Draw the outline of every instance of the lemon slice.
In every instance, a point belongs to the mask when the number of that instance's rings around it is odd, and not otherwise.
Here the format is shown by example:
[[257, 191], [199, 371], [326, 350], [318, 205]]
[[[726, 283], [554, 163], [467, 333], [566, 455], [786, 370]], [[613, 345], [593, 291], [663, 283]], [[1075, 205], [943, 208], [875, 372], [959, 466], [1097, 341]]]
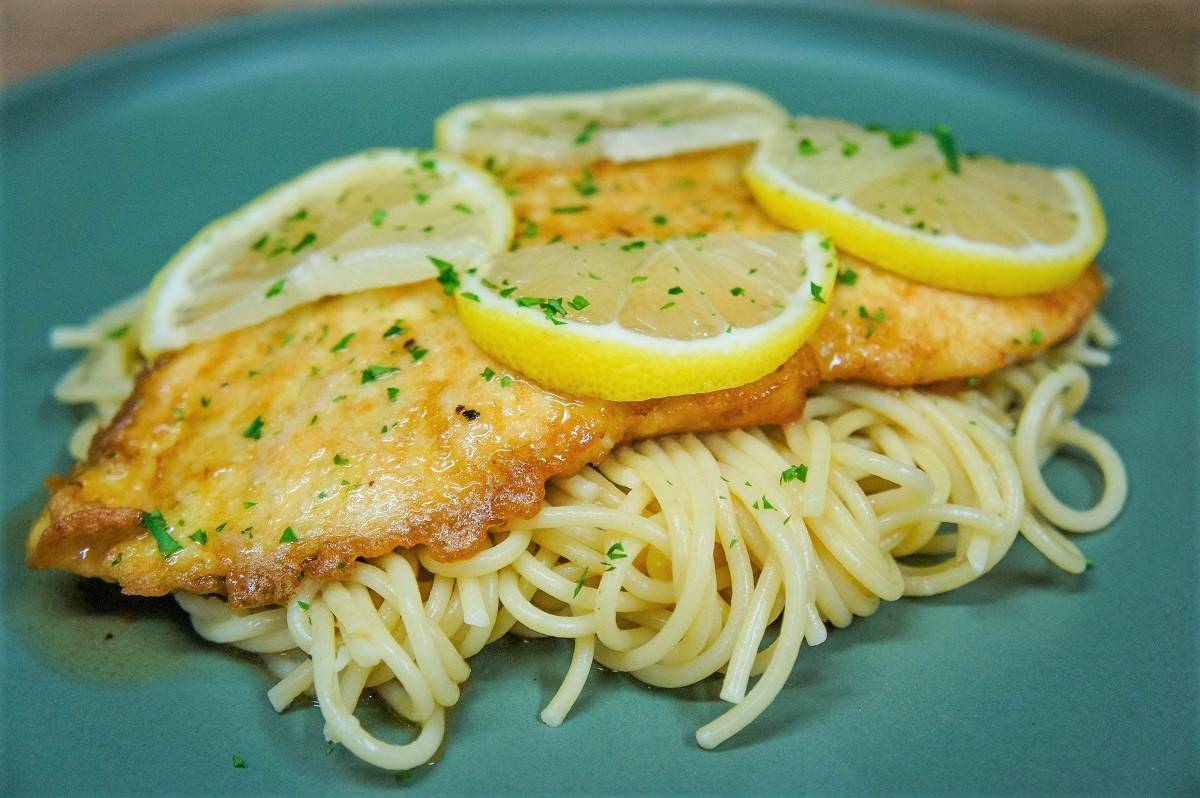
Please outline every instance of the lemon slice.
[[379, 149], [329, 161], [271, 190], [235, 212], [206, 226], [158, 273], [151, 286], [142, 325], [141, 349], [149, 356], [274, 317], [299, 304], [326, 296], [428, 279], [438, 274], [429, 256], [468, 266], [482, 263], [492, 252], [507, 248], [512, 237], [513, 215], [505, 194], [488, 175], [456, 159], [418, 150]]
[[439, 149], [470, 156], [502, 167], [543, 164], [579, 164], [602, 160], [621, 162], [643, 160], [757, 140], [769, 130], [787, 121], [787, 112], [768, 96], [738, 84], [706, 81], [671, 81], [590, 93], [527, 96], [469, 102], [453, 108], [436, 122], [436, 139]]
[[463, 275], [457, 298], [461, 320], [476, 344], [499, 360], [544, 385], [568, 394], [628, 401], [713, 391], [749, 383], [779, 367], [810, 335], [826, 311], [835, 282], [836, 256], [830, 241], [815, 233], [777, 233], [763, 236], [701, 235], [665, 240], [614, 238], [582, 244], [560, 243], [498, 255], [489, 269]]
[[834, 238], [840, 248], [914, 280], [966, 292], [1006, 295], [1045, 293], [1068, 284], [1087, 267], [1101, 247], [1106, 231], [1104, 216], [1092, 186], [1083, 175], [1071, 168], [1050, 169], [987, 157], [959, 155], [947, 130], [938, 127], [933, 137], [911, 131], [870, 130], [838, 120], [801, 117], [776, 130], [762, 142], [746, 170], [746, 178], [760, 206], [777, 221], [796, 229], [819, 228]]

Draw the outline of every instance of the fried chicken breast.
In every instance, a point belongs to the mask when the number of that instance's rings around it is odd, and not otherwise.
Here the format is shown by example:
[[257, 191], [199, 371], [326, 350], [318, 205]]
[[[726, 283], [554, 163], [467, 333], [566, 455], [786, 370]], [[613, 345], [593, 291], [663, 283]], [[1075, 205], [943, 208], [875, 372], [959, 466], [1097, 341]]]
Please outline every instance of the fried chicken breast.
[[[129, 594], [160, 595], [175, 590], [225, 594], [236, 607], [285, 602], [304, 578], [329, 578], [361, 558], [377, 556], [401, 546], [428, 545], [441, 557], [467, 556], [485, 544], [487, 530], [538, 511], [548, 479], [602, 459], [620, 441], [678, 432], [784, 422], [800, 416], [806, 391], [822, 380], [864, 380], [896, 387], [976, 376], [1036, 354], [1074, 332], [1104, 294], [1095, 266], [1070, 285], [1048, 295], [1002, 298], [962, 294], [915, 283], [843, 254], [839, 284], [829, 312], [811, 341], [777, 371], [746, 387], [705, 395], [627, 404], [558, 396], [500, 367], [475, 347], [456, 318], [453, 302], [431, 283], [330, 298], [163, 358], [142, 375], [120, 415], [94, 439], [89, 458], [66, 477], [47, 480], [52, 497], [28, 538], [29, 563], [118, 581]], [[700, 232], [767, 233], [780, 228], [758, 209], [739, 175], [750, 150], [733, 148], [634, 164], [597, 164], [579, 171], [544, 170], [502, 175], [519, 217], [516, 246], [626, 236], [664, 237]]]
[[28, 541], [29, 563], [118, 581], [129, 594], [160, 595], [175, 590], [226, 594], [236, 607], [284, 602], [304, 578], [329, 578], [360, 557], [378, 556], [400, 546], [428, 545], [442, 558], [464, 557], [486, 544], [486, 531], [514, 517], [533, 516], [543, 501], [545, 480], [600, 460], [623, 439], [786, 421], [801, 414], [806, 393], [820, 378], [810, 353], [800, 352], [776, 372], [751, 385], [712, 394], [633, 403], [566, 398], [545, 390], [493, 362], [472, 343], [455, 315], [454, 302], [431, 282], [329, 298], [165, 358], [143, 373], [122, 412], [94, 439], [88, 460], [67, 477], [48, 480], [52, 498]]

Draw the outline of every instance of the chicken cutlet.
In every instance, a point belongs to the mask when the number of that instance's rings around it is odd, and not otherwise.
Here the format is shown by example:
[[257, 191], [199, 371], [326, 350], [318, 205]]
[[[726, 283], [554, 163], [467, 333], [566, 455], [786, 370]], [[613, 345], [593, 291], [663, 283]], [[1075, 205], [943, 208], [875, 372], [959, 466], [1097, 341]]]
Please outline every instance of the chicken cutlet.
[[305, 577], [329, 578], [358, 559], [424, 543], [443, 559], [469, 555], [487, 543], [486, 531], [512, 518], [533, 516], [541, 505], [546, 480], [603, 459], [616, 444], [632, 438], [787, 421], [801, 414], [806, 392], [819, 380], [815, 361], [804, 351], [757, 383], [713, 394], [629, 403], [560, 397], [510, 372], [477, 349], [457, 319], [453, 300], [433, 282], [326, 299], [163, 358], [143, 374], [119, 415], [94, 439], [88, 459], [65, 478], [50, 479], [51, 499], [28, 541], [29, 563], [118, 581], [127, 593], [158, 596], [174, 590], [225, 594], [236, 607], [285, 602]]
[[[1048, 295], [1002, 298], [968, 295], [919, 284], [843, 255], [840, 284], [826, 317], [809, 343], [777, 371], [746, 387], [704, 395], [626, 404], [558, 396], [500, 367], [474, 346], [457, 320], [452, 302], [432, 283], [328, 299], [164, 358], [143, 374], [122, 411], [94, 440], [88, 460], [66, 477], [48, 480], [52, 498], [28, 538], [29, 563], [118, 581], [128, 594], [159, 595], [175, 590], [224, 594], [238, 608], [284, 602], [305, 577], [329, 578], [354, 562], [404, 546], [429, 545], [439, 557], [466, 557], [486, 543], [486, 530], [538, 512], [546, 480], [599, 460], [623, 440], [673, 433], [785, 422], [801, 414], [806, 391], [823, 379], [859, 379], [897, 387], [978, 376], [1017, 360], [1030, 358], [1077, 330], [1104, 292], [1095, 266], [1072, 284]], [[700, 232], [769, 233], [781, 228], [758, 209], [739, 175], [750, 149], [741, 147], [632, 164], [597, 164], [582, 170], [538, 170], [503, 176], [519, 216], [516, 246], [623, 236], [665, 237]]]
[[[841, 277], [828, 313], [808, 344], [816, 354], [824, 380], [860, 380], [896, 387], [922, 385], [983, 375], [1014, 362], [1031, 359], [1078, 330], [1104, 295], [1104, 282], [1095, 264], [1065, 288], [1042, 295], [999, 297], [967, 294], [918, 283], [841, 253]], [[538, 169], [499, 175], [509, 189], [518, 218], [517, 245], [526, 246], [561, 240], [576, 242], [623, 236], [662, 238], [699, 232], [765, 234], [784, 229], [759, 209], [740, 174], [754, 147], [741, 146], [628, 164], [599, 163], [580, 169]]]

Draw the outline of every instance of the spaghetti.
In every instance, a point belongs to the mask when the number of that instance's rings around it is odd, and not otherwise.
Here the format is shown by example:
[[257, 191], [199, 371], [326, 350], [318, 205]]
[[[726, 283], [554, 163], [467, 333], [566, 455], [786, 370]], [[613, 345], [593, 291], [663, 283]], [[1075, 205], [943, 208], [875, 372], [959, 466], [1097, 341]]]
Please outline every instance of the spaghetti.
[[[783, 426], [671, 437], [618, 447], [604, 463], [548, 483], [546, 504], [537, 516], [492, 532], [492, 546], [466, 561], [439, 562], [422, 550], [402, 550], [359, 564], [344, 580], [306, 583], [287, 607], [235, 612], [221, 598], [176, 594], [201, 637], [259, 654], [278, 681], [267, 695], [278, 712], [303, 695], [315, 695], [325, 719], [325, 735], [377, 767], [404, 770], [429, 761], [444, 739], [446, 710], [458, 702], [471, 655], [506, 634], [572, 639], [575, 651], [561, 685], [540, 716], [551, 727], [563, 723], [596, 663], [659, 687], [682, 687], [719, 674], [726, 711], [695, 732], [699, 746], [714, 749], [763, 713], [782, 689], [804, 642], [814, 647], [834, 628], [875, 612], [881, 601], [943, 593], [990, 572], [1021, 535], [1064, 571], [1080, 573], [1088, 562], [1066, 534], [1102, 529], [1121, 511], [1127, 479], [1119, 456], [1108, 442], [1073, 419], [1090, 391], [1086, 366], [1106, 365], [1116, 335], [1096, 316], [1074, 338], [1029, 364], [1007, 367], [957, 395], [830, 383], [813, 392], [803, 418]], [[1040, 467], [1063, 446], [1078, 448], [1096, 462], [1105, 480], [1103, 495], [1089, 510], [1072, 509], [1051, 493]], [[368, 692], [420, 729], [409, 743], [385, 743], [362, 726], [353, 711]]]

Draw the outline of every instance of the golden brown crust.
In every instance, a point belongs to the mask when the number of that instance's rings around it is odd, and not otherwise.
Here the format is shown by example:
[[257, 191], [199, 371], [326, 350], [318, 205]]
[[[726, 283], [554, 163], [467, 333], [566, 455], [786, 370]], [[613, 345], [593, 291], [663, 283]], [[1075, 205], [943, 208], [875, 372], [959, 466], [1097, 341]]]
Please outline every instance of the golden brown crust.
[[[506, 371], [474, 347], [436, 283], [327, 299], [268, 322], [191, 347], [148, 368], [114, 422], [95, 437], [90, 457], [66, 478], [47, 481], [51, 494], [45, 521], [31, 534], [29, 563], [119, 581], [127, 593], [157, 596], [176, 589], [225, 594], [236, 607], [285, 602], [303, 579], [333, 577], [358, 559], [377, 556], [401, 546], [427, 545], [443, 559], [467, 556], [486, 544], [486, 530], [538, 512], [547, 479], [601, 460], [621, 440], [683, 430], [780, 421], [800, 415], [806, 389], [820, 373], [807, 351], [755, 384], [717, 394], [628, 404], [562, 398]], [[165, 558], [142, 523], [145, 512], [161, 511], [182, 550]], [[372, 378], [372, 365], [398, 369]], [[404, 326], [404, 334], [384, 337], [391, 326]], [[350, 332], [355, 334], [345, 347], [335, 345]]]
[[1105, 285], [1095, 264], [1068, 286], [1048, 294], [1008, 297], [971, 295], [916, 283], [867, 264], [851, 256], [841, 256], [841, 271], [853, 270], [857, 277], [855, 285], [839, 285], [827, 316], [809, 343], [816, 353], [824, 380], [836, 381], [857, 380], [897, 387], [920, 385], [984, 375], [1015, 362], [1031, 359], [1077, 331], [1104, 295]]
[[[1032, 357], [1076, 330], [1104, 293], [1095, 266], [1065, 289], [1042, 296], [1001, 298], [966, 295], [923, 286], [843, 256], [843, 270], [855, 270], [857, 283], [838, 286], [830, 312], [812, 340], [776, 372], [751, 385], [712, 394], [626, 404], [565, 399], [505, 371], [470, 343], [450, 302], [433, 283], [326, 299], [251, 328], [187, 348], [147, 369], [113, 423], [94, 438], [89, 458], [66, 478], [46, 481], [52, 497], [28, 538], [28, 563], [118, 581], [127, 593], [158, 596], [173, 590], [224, 594], [239, 607], [284, 602], [303, 579], [335, 577], [359, 558], [377, 556], [401, 546], [429, 545], [440, 557], [465, 557], [485, 544], [487, 529], [538, 512], [547, 479], [602, 459], [621, 440], [671, 433], [785, 422], [801, 415], [806, 391], [821, 379], [860, 379], [898, 387], [980, 375], [1019, 359]], [[765, 233], [779, 229], [755, 205], [739, 175], [749, 149], [734, 148], [639, 164], [597, 164], [589, 174], [543, 171], [511, 176], [522, 244], [628, 235], [661, 237], [698, 232]], [[144, 513], [161, 510], [182, 550], [165, 559], [142, 524]], [[399, 368], [370, 380], [363, 372], [374, 365]], [[582, 204], [583, 213], [554, 213], [554, 208]], [[403, 335], [384, 335], [394, 324], [405, 328]], [[352, 344], [333, 345], [351, 332]], [[280, 540], [289, 528], [297, 540]]]

